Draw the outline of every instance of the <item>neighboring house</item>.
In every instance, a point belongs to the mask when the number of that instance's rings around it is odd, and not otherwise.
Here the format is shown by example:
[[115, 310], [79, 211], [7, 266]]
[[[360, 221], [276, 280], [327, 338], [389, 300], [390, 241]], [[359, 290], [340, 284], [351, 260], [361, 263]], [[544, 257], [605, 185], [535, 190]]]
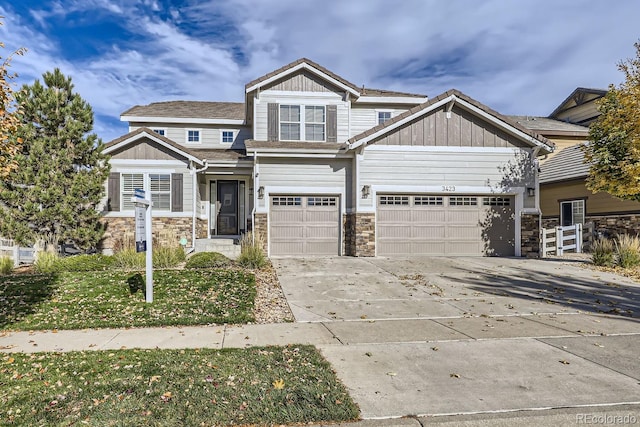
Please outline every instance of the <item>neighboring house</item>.
[[176, 239], [186, 238], [190, 247], [196, 239], [236, 237], [251, 229], [261, 237], [270, 256], [293, 255], [497, 255], [538, 256], [539, 216], [536, 159], [553, 151], [553, 143], [454, 89], [428, 101], [427, 96], [359, 87], [304, 57], [245, 85], [245, 103], [172, 101], [134, 107], [122, 114], [121, 119], [129, 122], [129, 133], [107, 144], [105, 151], [113, 157], [104, 219], [108, 226], [104, 247], [107, 251], [133, 229], [133, 207], [130, 200], [134, 187], [149, 190], [154, 203], [154, 228], [172, 232]]
[[588, 127], [599, 115], [596, 101], [602, 98], [608, 91], [599, 89], [577, 88], [546, 118], [538, 117], [513, 117], [522, 125], [552, 140], [556, 145], [556, 151], [545, 159], [541, 159], [540, 188], [540, 206], [543, 217], [543, 227], [550, 228], [560, 225], [570, 225], [590, 222], [594, 223], [595, 231], [603, 234], [610, 235], [632, 231], [636, 233], [640, 232], [640, 203], [618, 199], [604, 192], [594, 193], [586, 188], [586, 180], [589, 170], [589, 165], [584, 163], [584, 155], [581, 147], [588, 141]]

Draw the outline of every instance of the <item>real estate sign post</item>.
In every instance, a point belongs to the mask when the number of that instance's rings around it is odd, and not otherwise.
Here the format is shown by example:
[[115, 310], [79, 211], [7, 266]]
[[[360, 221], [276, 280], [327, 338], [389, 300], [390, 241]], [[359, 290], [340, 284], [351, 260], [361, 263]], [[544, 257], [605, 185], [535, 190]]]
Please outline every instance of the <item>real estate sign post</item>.
[[146, 287], [145, 298], [147, 303], [153, 302], [153, 279], [152, 228], [152, 206], [153, 204], [151, 200], [146, 199], [145, 191], [140, 189], [135, 189], [135, 193], [131, 200], [135, 205], [135, 226], [136, 248], [136, 252], [146, 252]]

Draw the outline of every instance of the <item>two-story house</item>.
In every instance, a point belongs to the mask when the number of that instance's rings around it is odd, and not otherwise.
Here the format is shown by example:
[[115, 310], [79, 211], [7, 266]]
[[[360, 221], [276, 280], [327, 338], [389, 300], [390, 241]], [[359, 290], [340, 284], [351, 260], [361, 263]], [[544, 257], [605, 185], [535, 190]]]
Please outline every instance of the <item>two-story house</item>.
[[133, 206], [130, 200], [135, 187], [149, 191], [154, 204], [154, 228], [172, 232], [176, 240], [185, 238], [192, 247], [196, 239], [236, 238], [250, 229], [261, 236], [269, 255], [349, 255], [358, 256], [422, 254], [431, 255], [537, 255], [540, 218], [536, 158], [553, 151], [553, 143], [454, 89], [432, 99], [420, 95], [359, 87], [308, 59], [300, 59], [246, 84], [245, 103], [172, 101], [132, 107], [120, 117], [129, 123], [129, 133], [107, 144], [112, 166], [104, 218], [108, 226], [104, 248], [109, 250], [117, 239], [133, 229]]

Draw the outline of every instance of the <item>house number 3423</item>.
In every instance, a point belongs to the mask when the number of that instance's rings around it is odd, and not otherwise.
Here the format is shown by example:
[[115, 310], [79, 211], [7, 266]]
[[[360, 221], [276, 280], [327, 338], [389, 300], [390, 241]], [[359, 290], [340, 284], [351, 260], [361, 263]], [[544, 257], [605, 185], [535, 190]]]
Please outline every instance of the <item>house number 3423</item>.
[[454, 192], [456, 191], [456, 187], [452, 185], [448, 185], [446, 186], [442, 186], [442, 191], [445, 192]]

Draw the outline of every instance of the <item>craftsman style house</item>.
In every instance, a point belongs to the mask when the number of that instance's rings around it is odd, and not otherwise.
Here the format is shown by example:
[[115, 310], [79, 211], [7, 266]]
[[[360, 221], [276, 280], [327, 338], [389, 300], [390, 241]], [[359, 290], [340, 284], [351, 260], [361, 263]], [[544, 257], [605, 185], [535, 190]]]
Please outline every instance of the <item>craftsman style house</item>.
[[112, 249], [122, 234], [133, 229], [133, 206], [130, 200], [135, 187], [149, 191], [153, 200], [154, 227], [194, 246], [197, 239], [236, 238], [251, 229], [261, 237], [269, 256], [312, 255], [392, 256], [409, 254], [537, 256], [540, 217], [537, 182], [537, 157], [552, 153], [554, 143], [454, 89], [431, 99], [421, 95], [365, 88], [350, 82], [308, 59], [300, 59], [245, 85], [245, 103], [172, 101], [134, 107], [123, 113], [120, 119], [129, 123], [129, 133], [107, 144], [105, 151], [112, 157], [104, 219], [108, 226], [103, 248]]

